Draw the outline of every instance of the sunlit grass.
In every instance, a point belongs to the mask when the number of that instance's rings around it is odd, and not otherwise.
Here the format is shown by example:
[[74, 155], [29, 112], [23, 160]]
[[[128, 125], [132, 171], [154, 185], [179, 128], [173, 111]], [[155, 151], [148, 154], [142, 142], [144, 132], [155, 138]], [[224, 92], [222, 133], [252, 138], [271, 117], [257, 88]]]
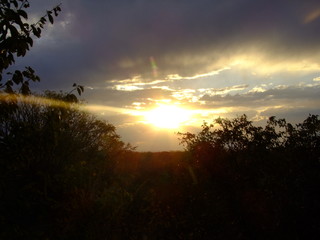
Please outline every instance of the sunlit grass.
[[39, 96], [31, 95], [11, 94], [0, 93], [0, 101], [5, 102], [13, 102], [17, 101], [18, 102], [22, 102], [28, 104], [34, 104], [47, 106], [60, 107], [66, 107], [66, 106], [68, 103], [64, 101], [60, 100], [53, 99]]

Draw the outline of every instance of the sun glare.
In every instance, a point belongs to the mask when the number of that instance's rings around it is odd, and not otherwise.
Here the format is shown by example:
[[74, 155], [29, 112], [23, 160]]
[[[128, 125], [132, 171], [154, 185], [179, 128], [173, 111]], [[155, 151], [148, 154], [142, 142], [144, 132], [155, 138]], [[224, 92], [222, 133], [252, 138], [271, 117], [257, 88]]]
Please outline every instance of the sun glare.
[[190, 118], [190, 113], [185, 109], [172, 105], [162, 105], [145, 113], [145, 118], [147, 122], [159, 128], [171, 129], [175, 129], [178, 128], [185, 122]]

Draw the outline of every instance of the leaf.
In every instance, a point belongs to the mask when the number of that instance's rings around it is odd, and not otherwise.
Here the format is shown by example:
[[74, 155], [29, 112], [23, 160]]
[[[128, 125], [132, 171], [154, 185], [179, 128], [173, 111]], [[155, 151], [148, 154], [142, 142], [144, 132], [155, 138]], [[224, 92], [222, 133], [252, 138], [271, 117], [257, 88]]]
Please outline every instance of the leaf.
[[23, 76], [21, 72], [17, 70], [16, 70], [12, 78], [12, 80], [16, 85], [17, 83], [17, 85], [23, 81]]
[[28, 19], [28, 17], [27, 13], [23, 10], [19, 9], [21, 10], [18, 10], [18, 14], [23, 17], [23, 18]]
[[32, 30], [33, 34], [39, 38], [40, 36], [39, 28], [37, 28], [33, 25], [31, 25]]
[[27, 70], [32, 74], [36, 73], [35, 72], [31, 67], [26, 67]]
[[27, 71], [23, 71], [22, 73], [24, 77], [29, 78], [30, 78], [30, 73]]
[[14, 37], [15, 38], [19, 36], [19, 32], [18, 31], [13, 25], [9, 25], [10, 32], [13, 38]]
[[29, 83], [28, 82], [24, 82], [21, 87], [20, 90], [20, 91], [23, 95], [27, 95], [31, 93], [30, 92]]
[[37, 35], [36, 35], [39, 39], [41, 36], [41, 28], [38, 27], [37, 30]]
[[53, 24], [54, 21], [52, 15], [51, 14], [52, 12], [51, 11], [47, 11], [48, 18], [51, 24]]
[[29, 24], [28, 23], [24, 23], [23, 26], [28, 32], [29, 30]]
[[50, 15], [48, 15], [49, 20], [52, 25], [54, 21], [52, 16]]
[[10, 84], [9, 85], [7, 81], [5, 92], [10, 93], [10, 94], [14, 92], [12, 87]]
[[18, 8], [18, 4], [16, 0], [10, 2], [14, 4], [13, 5], [16, 7], [14, 8]]
[[33, 44], [33, 39], [31, 37], [28, 37], [27, 36], [26, 41], [32, 48]]
[[47, 21], [45, 17], [41, 17], [40, 22], [43, 24]]
[[69, 102], [74, 103], [78, 102], [78, 101], [77, 97], [73, 94], [68, 94], [65, 98], [66, 101]]
[[15, 20], [16, 16], [16, 12], [14, 10], [7, 8], [9, 9], [5, 9], [5, 15], [7, 16], [5, 16], [9, 22], [10, 21]]

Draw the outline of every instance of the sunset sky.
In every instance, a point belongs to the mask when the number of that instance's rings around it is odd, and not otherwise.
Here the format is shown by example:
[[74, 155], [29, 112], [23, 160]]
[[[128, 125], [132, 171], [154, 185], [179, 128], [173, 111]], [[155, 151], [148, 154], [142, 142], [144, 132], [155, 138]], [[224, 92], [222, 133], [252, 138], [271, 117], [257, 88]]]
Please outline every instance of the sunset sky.
[[174, 133], [178, 131], [198, 132], [204, 120], [209, 122], [218, 117], [232, 118], [245, 113], [252, 120], [262, 125], [268, 117], [275, 115], [279, 118], [284, 118], [293, 123], [303, 121], [310, 114], [320, 114], [320, 0], [86, 0], [29, 0], [31, 5], [29, 19], [35, 21], [48, 10], [61, 2], [62, 13], [55, 19], [54, 25], [47, 25], [41, 37], [24, 59], [18, 60], [15, 67], [29, 65], [33, 67], [41, 78], [41, 82], [32, 86], [33, 90], [41, 91], [45, 89], [71, 91], [73, 82], [85, 86], [84, 98], [88, 110], [116, 126], [117, 131], [124, 141], [136, 146], [138, 151], [157, 151], [182, 149]]

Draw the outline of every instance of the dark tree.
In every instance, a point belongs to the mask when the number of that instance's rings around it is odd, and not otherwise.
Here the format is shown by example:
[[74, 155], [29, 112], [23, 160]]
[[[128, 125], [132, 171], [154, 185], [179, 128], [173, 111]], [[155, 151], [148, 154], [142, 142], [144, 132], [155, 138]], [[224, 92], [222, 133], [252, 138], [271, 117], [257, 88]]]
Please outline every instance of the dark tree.
[[231, 226], [224, 226], [228, 229], [238, 228], [237, 232], [246, 239], [274, 239], [283, 238], [314, 239], [319, 235], [320, 223], [320, 210], [319, 206], [320, 186], [320, 120], [318, 115], [310, 115], [302, 123], [294, 125], [286, 122], [285, 119], [278, 119], [270, 117], [265, 127], [255, 126], [243, 115], [232, 120], [217, 118], [212, 125], [204, 124], [200, 132], [196, 134], [190, 133], [180, 133], [180, 140], [185, 146], [190, 155], [190, 160], [203, 184], [211, 183], [206, 191], [210, 192], [220, 190], [216, 193], [222, 197], [226, 211], [225, 216], [230, 216], [235, 225]]
[[43, 96], [17, 96], [15, 109], [7, 112], [1, 110], [0, 117], [0, 145], [1, 153], [0, 157], [1, 185], [0, 221], [5, 230], [1, 232], [0, 238], [7, 239], [21, 238], [38, 239], [52, 238], [59, 239], [65, 234], [80, 231], [75, 224], [86, 219], [92, 208], [110, 185], [113, 178], [113, 170], [118, 159], [122, 157], [125, 152], [131, 150], [130, 146], [123, 143], [115, 131], [114, 126], [98, 119], [88, 113], [81, 111], [79, 105], [70, 100], [70, 94], [59, 94], [52, 92], [48, 92]]

